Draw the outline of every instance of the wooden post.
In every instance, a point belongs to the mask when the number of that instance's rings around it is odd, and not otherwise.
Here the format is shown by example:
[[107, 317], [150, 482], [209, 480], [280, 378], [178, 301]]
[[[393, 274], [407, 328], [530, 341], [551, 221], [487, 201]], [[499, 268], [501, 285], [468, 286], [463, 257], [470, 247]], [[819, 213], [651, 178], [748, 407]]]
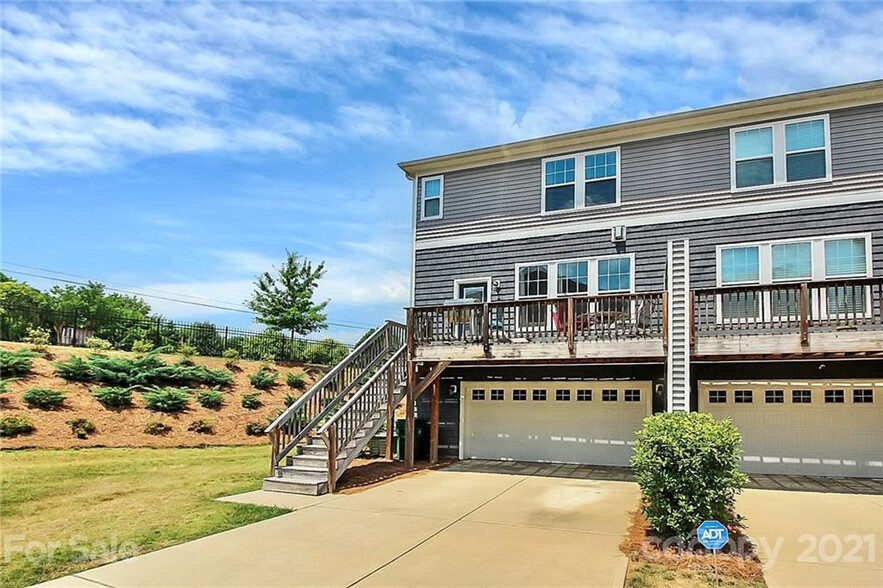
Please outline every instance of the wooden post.
[[438, 444], [440, 389], [441, 383], [439, 374], [434, 381], [432, 385], [431, 395], [430, 426], [430, 452], [429, 457], [431, 465], [438, 463]]
[[574, 299], [571, 297], [567, 299], [567, 336], [568, 352], [572, 358], [575, 354], [575, 327], [576, 323], [575, 316], [575, 308]]
[[689, 338], [690, 350], [691, 352], [695, 350], [695, 314], [694, 310], [695, 304], [695, 291], [691, 289], [689, 293], [689, 308], [687, 309], [689, 318]]
[[412, 469], [414, 465], [415, 427], [415, 417], [414, 394], [416, 383], [416, 363], [410, 360], [408, 370], [408, 384], [406, 402], [406, 428], [405, 451], [404, 461], [407, 469]]
[[332, 425], [328, 431], [327, 444], [328, 442], [328, 491], [333, 494], [336, 491], [337, 447], [337, 440], [336, 425]]
[[482, 315], [481, 334], [483, 350], [486, 357], [490, 357], [490, 349], [489, 326], [490, 321], [489, 310], [489, 306], [487, 302], [483, 303]]
[[270, 476], [275, 478], [276, 474], [276, 469], [277, 459], [279, 452], [279, 430], [272, 430], [269, 435], [271, 442], [271, 467]]
[[802, 283], [800, 293], [800, 340], [801, 346], [808, 346], [809, 342], [809, 297], [810, 295], [808, 285], [807, 283]]
[[393, 452], [394, 448], [393, 444], [394, 436], [394, 405], [395, 383], [395, 363], [389, 367], [387, 380], [388, 390], [387, 406], [386, 425], [386, 459], [393, 459]]
[[413, 360], [415, 353], [415, 333], [414, 312], [414, 308], [407, 308], [407, 337], [408, 359]]
[[662, 291], [662, 323], [661, 328], [663, 349], [667, 351], [668, 345], [668, 291]]

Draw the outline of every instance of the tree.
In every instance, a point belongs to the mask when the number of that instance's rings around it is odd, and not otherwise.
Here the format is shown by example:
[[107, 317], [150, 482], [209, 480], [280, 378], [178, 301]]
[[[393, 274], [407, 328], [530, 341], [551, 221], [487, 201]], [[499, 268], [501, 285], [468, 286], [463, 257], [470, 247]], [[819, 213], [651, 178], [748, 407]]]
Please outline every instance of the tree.
[[314, 268], [311, 262], [295, 253], [286, 250], [287, 258], [280, 268], [273, 267], [277, 275], [273, 276], [268, 271], [257, 277], [255, 289], [251, 299], [245, 304], [259, 315], [255, 320], [276, 331], [288, 330], [293, 334], [305, 335], [327, 327], [327, 317], [324, 311], [329, 301], [314, 304], [313, 297], [319, 280], [325, 273], [323, 261]]
[[0, 328], [3, 332], [4, 338], [11, 340], [18, 340], [26, 334], [29, 327], [44, 327], [44, 315], [43, 311], [46, 307], [47, 299], [45, 294], [25, 283], [8, 278], [5, 274], [0, 273]]
[[[76, 286], [72, 285], [52, 287], [48, 293], [50, 307], [55, 311], [54, 328], [59, 341], [64, 327], [69, 326], [84, 328], [89, 332], [94, 332], [102, 322], [109, 329], [115, 325], [124, 329], [122, 319], [139, 320], [146, 319], [150, 313], [150, 307], [142, 298], [117, 293], [107, 294], [104, 285], [90, 281], [85, 285]], [[115, 332], [102, 333], [103, 337], [114, 342], [123, 335]], [[78, 315], [78, 325], [70, 325], [71, 316], [75, 313]]]

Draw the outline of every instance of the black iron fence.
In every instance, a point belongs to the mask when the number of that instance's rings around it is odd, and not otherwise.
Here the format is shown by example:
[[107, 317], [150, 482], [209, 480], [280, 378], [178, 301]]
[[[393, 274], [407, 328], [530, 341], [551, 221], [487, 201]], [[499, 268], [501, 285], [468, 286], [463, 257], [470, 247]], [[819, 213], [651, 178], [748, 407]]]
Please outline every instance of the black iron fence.
[[207, 322], [179, 322], [160, 317], [129, 317], [114, 315], [88, 314], [75, 311], [59, 311], [42, 307], [25, 307], [0, 305], [0, 339], [8, 341], [24, 341], [30, 329], [38, 327], [49, 331], [52, 345], [85, 346], [88, 339], [94, 337], [106, 340], [116, 349], [131, 350], [134, 343], [141, 341], [150, 343], [154, 348], [167, 347], [178, 349], [183, 345], [193, 346], [199, 355], [221, 356], [226, 349], [235, 349], [245, 359], [305, 362], [326, 365], [336, 364], [351, 351], [352, 346], [330, 338], [320, 340], [296, 337], [273, 331], [261, 332], [222, 326]]

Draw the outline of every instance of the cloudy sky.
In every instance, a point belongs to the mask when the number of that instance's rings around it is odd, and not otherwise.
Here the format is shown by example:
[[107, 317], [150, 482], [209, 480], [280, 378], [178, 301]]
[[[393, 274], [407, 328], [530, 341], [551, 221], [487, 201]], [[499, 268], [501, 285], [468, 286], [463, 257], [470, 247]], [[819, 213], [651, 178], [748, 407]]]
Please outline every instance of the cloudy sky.
[[[716, 104], [883, 77], [883, 6], [878, 3], [744, 3], [415, 4], [399, 3], [112, 4], [2, 3], [2, 268], [42, 288], [53, 282], [13, 271], [76, 280], [91, 278], [125, 290], [236, 307], [248, 296], [254, 275], [280, 261], [288, 247], [328, 266], [319, 296], [330, 299], [331, 335], [357, 338], [357, 326], [400, 317], [408, 299], [410, 186], [395, 164], [404, 160]], [[249, 325], [250, 315], [150, 298], [156, 311], [181, 319], [207, 318], [223, 324]]]

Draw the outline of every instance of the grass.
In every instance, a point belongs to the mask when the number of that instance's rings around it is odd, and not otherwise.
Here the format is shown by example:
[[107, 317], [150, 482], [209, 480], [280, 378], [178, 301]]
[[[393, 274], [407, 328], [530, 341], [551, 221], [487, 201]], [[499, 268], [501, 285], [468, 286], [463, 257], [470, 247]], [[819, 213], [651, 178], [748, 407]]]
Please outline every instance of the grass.
[[764, 588], [767, 584], [761, 579], [742, 579], [720, 575], [720, 583], [717, 582], [713, 573], [688, 569], [684, 569], [660, 564], [630, 561], [625, 584], [626, 588], [711, 588], [719, 586], [723, 588]]
[[[22, 450], [0, 452], [0, 524], [4, 539], [0, 548], [10, 552], [0, 554], [0, 585], [9, 588], [24, 586], [91, 568], [124, 557], [148, 552], [283, 514], [286, 509], [214, 501], [216, 497], [258, 489], [266, 468], [268, 447], [230, 447], [151, 449]], [[27, 556], [14, 548], [27, 548]]]

